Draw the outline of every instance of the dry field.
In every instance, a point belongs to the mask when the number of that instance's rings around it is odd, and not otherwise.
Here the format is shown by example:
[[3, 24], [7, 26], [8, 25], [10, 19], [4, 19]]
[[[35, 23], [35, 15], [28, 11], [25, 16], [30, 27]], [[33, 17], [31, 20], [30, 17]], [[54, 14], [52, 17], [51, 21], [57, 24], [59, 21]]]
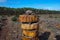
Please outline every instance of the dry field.
[[[39, 25], [39, 39], [42, 40], [58, 40], [55, 38], [56, 36], [60, 37], [60, 28], [56, 26], [58, 26], [59, 23], [60, 25], [60, 15], [59, 17], [60, 14], [57, 15], [56, 13], [55, 16], [54, 14], [52, 18], [49, 17], [49, 15], [39, 15], [39, 20], [40, 18]], [[14, 16], [10, 16], [12, 17], [7, 17], [7, 22], [6, 20], [7, 25], [3, 26], [1, 31], [0, 32], [0, 40], [20, 40], [21, 38], [21, 31], [22, 31], [20, 27], [20, 23], [18, 22], [14, 22], [10, 19]]]

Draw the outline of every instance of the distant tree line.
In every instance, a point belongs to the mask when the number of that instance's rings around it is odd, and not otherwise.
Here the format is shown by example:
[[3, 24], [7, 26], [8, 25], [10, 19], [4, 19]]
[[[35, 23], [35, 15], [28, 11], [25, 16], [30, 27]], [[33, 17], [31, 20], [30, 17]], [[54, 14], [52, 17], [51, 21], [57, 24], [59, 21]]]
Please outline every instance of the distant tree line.
[[26, 12], [24, 11], [31, 10], [36, 14], [60, 14], [60, 11], [52, 10], [45, 10], [41, 9], [29, 8], [10, 8], [4, 7], [0, 7], [0, 15], [17, 15], [24, 14]]

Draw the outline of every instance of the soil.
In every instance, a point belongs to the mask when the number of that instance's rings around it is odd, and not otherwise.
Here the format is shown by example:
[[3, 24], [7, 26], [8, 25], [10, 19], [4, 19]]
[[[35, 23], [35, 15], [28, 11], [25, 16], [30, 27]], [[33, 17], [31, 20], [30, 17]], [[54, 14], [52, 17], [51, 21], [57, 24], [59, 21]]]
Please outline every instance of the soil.
[[[56, 25], [55, 24], [60, 22], [58, 20], [54, 20], [54, 18], [50, 19], [52, 18], [44, 19], [46, 18], [40, 18], [39, 25], [39, 37], [37, 37], [41, 40], [57, 40], [60, 36], [57, 37], [57, 35], [60, 35], [60, 29], [56, 28]], [[14, 16], [10, 16], [12, 17], [7, 17], [7, 19], [4, 24], [7, 23], [7, 24], [3, 26], [1, 31], [0, 32], [0, 40], [21, 40], [22, 31], [20, 27], [20, 22], [14, 22], [10, 19]]]

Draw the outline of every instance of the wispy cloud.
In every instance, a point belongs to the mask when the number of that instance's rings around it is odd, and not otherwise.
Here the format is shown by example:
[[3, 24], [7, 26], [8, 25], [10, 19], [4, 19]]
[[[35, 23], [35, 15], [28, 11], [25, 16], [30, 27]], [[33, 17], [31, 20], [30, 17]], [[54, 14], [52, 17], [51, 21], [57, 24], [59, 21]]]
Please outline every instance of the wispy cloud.
[[6, 2], [8, 0], [0, 0], [0, 2]]

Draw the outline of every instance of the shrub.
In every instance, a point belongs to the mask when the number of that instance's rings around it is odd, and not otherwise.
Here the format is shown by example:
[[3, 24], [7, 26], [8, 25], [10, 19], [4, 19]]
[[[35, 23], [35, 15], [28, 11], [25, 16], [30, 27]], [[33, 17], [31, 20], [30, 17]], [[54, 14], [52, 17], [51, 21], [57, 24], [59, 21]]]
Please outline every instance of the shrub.
[[12, 21], [17, 21], [17, 17], [15, 15], [13, 18], [12, 16]]

